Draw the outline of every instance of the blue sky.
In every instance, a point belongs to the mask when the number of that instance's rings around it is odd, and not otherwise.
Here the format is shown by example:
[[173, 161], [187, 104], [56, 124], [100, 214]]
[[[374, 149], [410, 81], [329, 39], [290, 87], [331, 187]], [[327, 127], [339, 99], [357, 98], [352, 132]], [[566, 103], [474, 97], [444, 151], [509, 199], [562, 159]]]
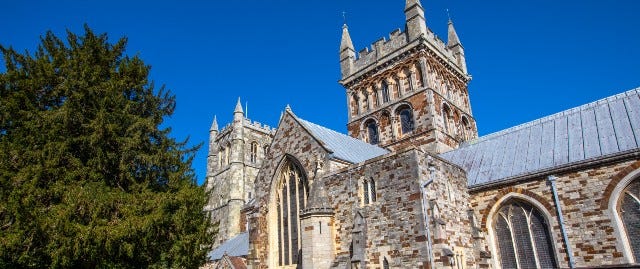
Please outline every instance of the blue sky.
[[[338, 50], [344, 10], [356, 50], [362, 49], [395, 29], [404, 27], [404, 0], [368, 1], [344, 0], [309, 1], [259, 0], [233, 1], [99, 1], [91, 0], [29, 1], [1, 0], [3, 9], [0, 19], [0, 44], [22, 50], [34, 51], [41, 35], [50, 30], [62, 37], [67, 29], [80, 34], [85, 22], [97, 33], [107, 32], [113, 42], [124, 35], [129, 39], [127, 55], [139, 54], [152, 68], [151, 76], [157, 85], [165, 84], [177, 97], [177, 111], [166, 122], [175, 138], [190, 138], [191, 144], [205, 143], [197, 154], [194, 165], [200, 183], [205, 177], [208, 131], [215, 114], [222, 126], [230, 121], [236, 100], [240, 96], [248, 105], [248, 117], [274, 126], [287, 103], [299, 117], [346, 133], [346, 99], [343, 88], [337, 83], [339, 76]], [[493, 132], [640, 86], [640, 29], [637, 16], [640, 12], [640, 0], [547, 0], [525, 1], [499, 0], [491, 1], [423, 0], [428, 27], [445, 40], [448, 8], [465, 50], [469, 72], [474, 77], [469, 86], [472, 108], [481, 135]]]

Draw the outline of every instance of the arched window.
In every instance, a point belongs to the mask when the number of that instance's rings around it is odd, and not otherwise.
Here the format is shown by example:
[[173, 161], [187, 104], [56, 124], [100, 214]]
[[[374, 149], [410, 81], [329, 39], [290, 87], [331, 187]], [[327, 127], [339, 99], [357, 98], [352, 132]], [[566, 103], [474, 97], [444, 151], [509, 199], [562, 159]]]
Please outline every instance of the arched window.
[[220, 148], [220, 149], [218, 153], [218, 160], [219, 168], [220, 168], [224, 165], [223, 161], [224, 161], [225, 148], [224, 147]]
[[227, 145], [229, 146], [225, 147], [225, 165], [228, 165], [230, 162], [230, 156], [231, 154], [230, 149], [230, 145]]
[[463, 116], [461, 122], [462, 134], [463, 140], [467, 140], [470, 139], [470, 129], [469, 125], [470, 125], [466, 117]]
[[369, 99], [369, 95], [367, 91], [366, 90], [362, 92], [363, 96], [363, 100], [364, 106], [365, 111], [369, 111], [370, 109]]
[[365, 122], [365, 125], [367, 130], [368, 138], [368, 142], [371, 144], [378, 144], [379, 142], [378, 126], [376, 122], [372, 119], [369, 119], [369, 120]]
[[389, 262], [387, 258], [385, 256], [383, 259], [383, 269], [387, 269], [391, 268], [389, 266]]
[[401, 85], [400, 79], [398, 77], [394, 77], [394, 86], [393, 88], [397, 90], [398, 96], [400, 97], [404, 94]]
[[628, 241], [630, 245], [636, 263], [640, 261], [640, 189], [640, 179], [634, 179], [623, 191], [619, 199], [617, 211], [624, 225]]
[[449, 107], [445, 104], [444, 103], [442, 110], [442, 116], [444, 127], [445, 132], [449, 133], [451, 132], [450, 125], [450, 119], [451, 111]]
[[295, 265], [299, 263], [301, 247], [300, 236], [300, 223], [299, 214], [300, 210], [305, 208], [308, 194], [308, 183], [301, 169], [291, 161], [283, 167], [280, 177], [280, 186], [278, 190], [277, 197], [278, 238], [278, 262], [279, 266]]
[[389, 90], [389, 86], [387, 82], [384, 79], [381, 84], [382, 99], [383, 103], [389, 102], [390, 100]]
[[412, 132], [414, 129], [414, 123], [412, 110], [411, 108], [407, 106], [402, 106], [398, 111], [398, 113], [400, 117], [401, 128], [402, 134], [406, 134]]
[[499, 256], [499, 260], [503, 268], [557, 268], [552, 242], [548, 227], [549, 226], [541, 212], [529, 204], [518, 200], [510, 200], [499, 209], [494, 219], [494, 226]]
[[257, 161], [258, 145], [256, 142], [252, 142], [250, 148], [250, 162], [252, 163], [256, 163]]
[[364, 179], [363, 182], [363, 203], [365, 204], [369, 204], [375, 202], [376, 202], [377, 198], [376, 197], [376, 184], [374, 179], [372, 178], [368, 178], [370, 179]]
[[352, 96], [353, 105], [352, 106], [352, 111], [353, 115], [358, 115], [360, 110], [360, 109], [359, 99], [356, 93], [353, 93]]
[[407, 68], [404, 69], [404, 74], [407, 81], [408, 82], [404, 85], [408, 85], [409, 86], [405, 89], [410, 92], [414, 90], [414, 82], [412, 77], [413, 75], [411, 71]]
[[378, 91], [374, 88], [372, 92], [373, 98], [373, 107], [375, 108], [380, 106], [380, 103]]
[[417, 65], [416, 68], [416, 80], [418, 85], [416, 86], [420, 87], [423, 87], [424, 85], [423, 80], [422, 71], [419, 65]]

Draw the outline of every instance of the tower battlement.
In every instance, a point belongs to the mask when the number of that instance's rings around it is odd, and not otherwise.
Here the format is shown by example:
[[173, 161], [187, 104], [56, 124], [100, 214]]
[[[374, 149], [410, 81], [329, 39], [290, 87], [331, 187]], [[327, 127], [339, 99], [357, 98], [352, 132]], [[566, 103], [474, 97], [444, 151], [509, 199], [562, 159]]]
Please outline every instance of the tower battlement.
[[[418, 44], [418, 42], [409, 42], [407, 34], [399, 29], [390, 32], [388, 39], [383, 37], [374, 42], [370, 45], [360, 50], [357, 54], [354, 64], [353, 73], [356, 73], [381, 59], [393, 54], [398, 54], [395, 52], [403, 52], [413, 47], [407, 45]], [[427, 29], [426, 35], [423, 35], [423, 39], [418, 39], [426, 41], [429, 47], [437, 51], [448, 60], [454, 63], [457, 61], [452, 51], [447, 46], [447, 44], [428, 28]]]
[[[260, 131], [269, 134], [273, 134], [276, 130], [276, 128], [266, 124], [256, 121], [254, 121], [248, 118], [244, 118], [243, 126], [246, 127], [252, 128], [258, 131]], [[226, 133], [226, 132], [231, 130], [233, 125], [232, 123], [228, 123], [220, 130], [219, 134], [221, 135]]]

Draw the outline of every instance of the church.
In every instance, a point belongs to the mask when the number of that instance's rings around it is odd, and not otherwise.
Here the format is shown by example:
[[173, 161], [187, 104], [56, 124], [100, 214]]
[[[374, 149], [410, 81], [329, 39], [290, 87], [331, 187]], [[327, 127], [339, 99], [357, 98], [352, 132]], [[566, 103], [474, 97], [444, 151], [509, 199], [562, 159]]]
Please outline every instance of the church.
[[420, 0], [405, 0], [405, 27], [356, 52], [347, 25], [343, 26], [339, 50], [340, 83], [345, 89], [348, 110], [347, 135], [302, 119], [287, 105], [276, 128], [246, 118], [239, 99], [230, 124], [220, 128], [215, 117], [210, 132], [206, 188], [212, 194], [205, 209], [218, 231], [207, 268], [456, 268], [632, 268], [640, 266], [640, 88], [628, 91], [491, 134], [479, 138], [467, 88], [471, 78], [467, 71], [464, 48], [450, 20], [447, 41], [440, 40], [427, 26]]

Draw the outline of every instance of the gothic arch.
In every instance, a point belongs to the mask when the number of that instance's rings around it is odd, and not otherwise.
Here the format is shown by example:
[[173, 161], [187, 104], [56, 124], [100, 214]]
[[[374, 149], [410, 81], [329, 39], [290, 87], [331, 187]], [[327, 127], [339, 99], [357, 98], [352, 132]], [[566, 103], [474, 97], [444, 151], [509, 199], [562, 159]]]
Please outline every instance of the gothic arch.
[[362, 121], [361, 128], [362, 131], [363, 129], [367, 139], [366, 141], [371, 144], [378, 144], [380, 141], [380, 137], [381, 129], [379, 121], [375, 117], [371, 116], [366, 119], [366, 120]]
[[416, 117], [413, 108], [410, 103], [406, 102], [401, 102], [395, 106], [394, 110], [394, 116], [398, 117], [400, 126], [399, 132], [402, 136], [413, 132], [416, 128]]
[[445, 102], [443, 102], [441, 106], [442, 108], [441, 112], [443, 121], [443, 126], [446, 133], [451, 135], [455, 132], [453, 132], [454, 127], [451, 118], [452, 120], [452, 110], [449, 105]]
[[[502, 268], [498, 248], [498, 242], [494, 223], [498, 216], [498, 212], [506, 205], [514, 201], [527, 203], [533, 208], [538, 211], [545, 221], [546, 223], [546, 227], [550, 242], [557, 242], [552, 228], [557, 224], [556, 220], [545, 205], [540, 200], [522, 193], [520, 192], [510, 192], [501, 197], [495, 202], [483, 221], [488, 232], [488, 241], [492, 256], [493, 264], [494, 268]], [[556, 265], [560, 264], [558, 253], [559, 249], [555, 248], [555, 244], [551, 243], [551, 258]]]
[[[632, 184], [637, 184], [640, 180], [640, 169], [636, 169], [625, 174], [627, 175], [618, 180], [613, 179], [609, 186], [616, 186], [611, 190], [608, 202], [608, 214], [610, 214], [617, 240], [618, 247], [621, 251], [626, 261], [630, 263], [636, 262], [640, 262], [637, 253], [634, 254], [634, 250], [630, 242], [633, 241], [629, 238], [625, 224], [618, 210], [621, 204], [625, 194], [625, 190]], [[633, 163], [630, 167], [634, 167]], [[621, 173], [626, 171], [623, 170]]]
[[275, 173], [272, 176], [269, 195], [267, 218], [268, 242], [268, 264], [269, 268], [278, 268], [295, 265], [301, 258], [300, 254], [301, 244], [301, 233], [299, 215], [300, 210], [306, 206], [310, 183], [306, 171], [299, 161], [294, 156], [286, 154], [281, 160]]

